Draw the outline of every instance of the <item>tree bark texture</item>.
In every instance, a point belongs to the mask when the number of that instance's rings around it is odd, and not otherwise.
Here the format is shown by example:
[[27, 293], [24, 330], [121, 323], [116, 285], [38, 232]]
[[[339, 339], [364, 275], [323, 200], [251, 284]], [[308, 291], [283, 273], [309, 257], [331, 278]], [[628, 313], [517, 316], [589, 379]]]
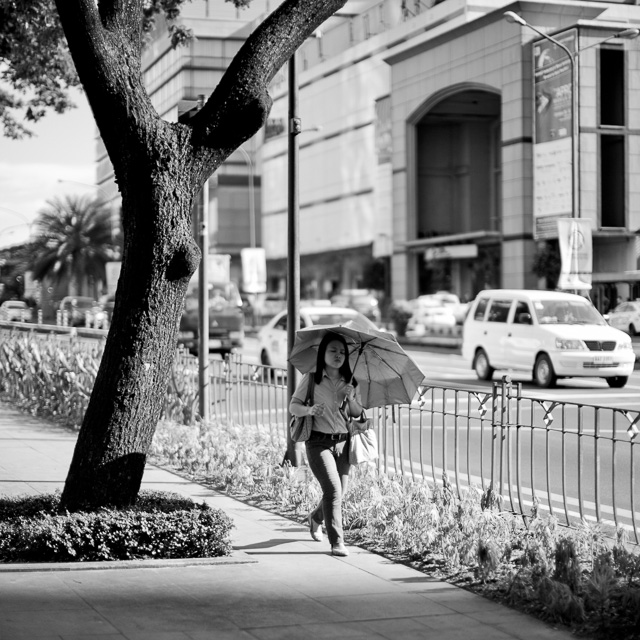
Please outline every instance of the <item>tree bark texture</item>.
[[141, 70], [143, 0], [55, 0], [76, 68], [113, 167], [122, 198], [124, 248], [112, 322], [90, 402], [80, 431], [61, 500], [61, 507], [71, 511], [106, 506], [124, 507], [135, 502], [141, 483], [147, 455], [160, 414], [176, 349], [178, 327], [188, 283], [201, 257], [192, 235], [191, 210], [202, 185], [227, 157], [262, 126], [272, 105], [267, 89], [274, 75], [309, 35], [344, 4], [346, 0], [286, 0], [252, 33], [205, 104], [189, 124], [166, 123], [155, 112], [143, 85]]

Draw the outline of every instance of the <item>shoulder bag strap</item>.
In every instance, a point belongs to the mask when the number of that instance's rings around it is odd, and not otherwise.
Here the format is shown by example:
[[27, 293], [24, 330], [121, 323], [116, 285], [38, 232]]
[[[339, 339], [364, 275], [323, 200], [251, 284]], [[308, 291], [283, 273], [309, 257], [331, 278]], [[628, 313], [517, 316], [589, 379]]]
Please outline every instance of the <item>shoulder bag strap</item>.
[[314, 377], [313, 373], [310, 373], [309, 376], [305, 405], [313, 405], [314, 399]]

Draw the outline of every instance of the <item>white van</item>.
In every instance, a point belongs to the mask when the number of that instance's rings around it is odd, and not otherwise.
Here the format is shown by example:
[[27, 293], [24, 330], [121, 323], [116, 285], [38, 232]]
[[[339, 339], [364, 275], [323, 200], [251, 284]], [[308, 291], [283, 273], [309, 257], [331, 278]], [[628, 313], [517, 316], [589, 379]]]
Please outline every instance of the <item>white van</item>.
[[464, 324], [462, 353], [481, 380], [490, 380], [495, 370], [519, 371], [532, 375], [539, 386], [546, 388], [554, 386], [558, 377], [603, 377], [612, 388], [623, 388], [634, 368], [635, 358], [630, 337], [621, 331], [609, 326], [591, 303], [582, 296], [553, 291], [495, 289], [480, 292], [472, 304]]

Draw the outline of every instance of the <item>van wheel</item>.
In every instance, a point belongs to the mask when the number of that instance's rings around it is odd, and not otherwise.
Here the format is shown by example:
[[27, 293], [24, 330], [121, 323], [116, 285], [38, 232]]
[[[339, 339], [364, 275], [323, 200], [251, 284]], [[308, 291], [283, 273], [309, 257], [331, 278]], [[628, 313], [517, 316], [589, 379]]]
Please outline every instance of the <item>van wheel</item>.
[[551, 388], [555, 386], [557, 379], [550, 358], [545, 354], [541, 354], [537, 359], [534, 368], [534, 378], [539, 387], [546, 388]]
[[606, 378], [608, 385], [612, 388], [623, 388], [628, 381], [628, 376], [615, 376]]
[[494, 368], [490, 364], [486, 353], [483, 349], [479, 349], [476, 354], [474, 361], [474, 369], [479, 380], [491, 380], [494, 372]]
[[632, 337], [633, 336], [637, 335], [637, 331], [634, 324], [633, 323], [629, 325], [629, 333]]

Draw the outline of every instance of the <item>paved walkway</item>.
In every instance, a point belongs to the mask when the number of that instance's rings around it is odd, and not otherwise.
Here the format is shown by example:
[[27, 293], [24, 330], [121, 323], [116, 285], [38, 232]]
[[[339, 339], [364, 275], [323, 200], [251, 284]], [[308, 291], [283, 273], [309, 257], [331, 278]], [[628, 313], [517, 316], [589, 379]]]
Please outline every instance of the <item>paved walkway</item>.
[[[305, 526], [220, 494], [161, 469], [149, 465], [144, 477], [144, 487], [177, 491], [224, 510], [236, 523], [232, 534], [235, 551], [231, 557], [220, 561], [103, 563], [55, 565], [0, 565], [0, 640], [54, 640], [206, 640], [345, 639], [532, 640], [573, 638], [568, 632], [555, 630], [542, 622], [354, 546], [350, 556], [345, 559], [331, 557], [327, 543], [313, 543]], [[72, 455], [75, 434], [21, 413], [0, 403], [0, 494], [15, 495], [49, 492], [62, 487]]]

